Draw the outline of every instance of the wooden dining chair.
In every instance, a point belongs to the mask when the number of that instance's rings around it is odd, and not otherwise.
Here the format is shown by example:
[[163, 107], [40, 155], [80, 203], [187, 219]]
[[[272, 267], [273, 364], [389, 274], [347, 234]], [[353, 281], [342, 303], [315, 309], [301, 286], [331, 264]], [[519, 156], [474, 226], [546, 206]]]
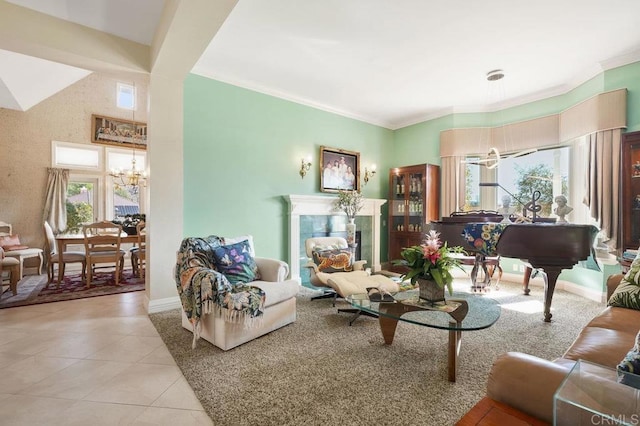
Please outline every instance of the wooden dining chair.
[[132, 248], [130, 252], [131, 256], [132, 270], [133, 268], [134, 275], [144, 278], [146, 263], [146, 225], [144, 221], [140, 221], [136, 226], [137, 238], [137, 246]]
[[87, 289], [91, 286], [95, 265], [113, 263], [115, 268], [114, 280], [117, 287], [121, 277], [124, 264], [124, 258], [125, 252], [120, 248], [121, 242], [122, 226], [108, 221], [103, 221], [83, 226], [84, 241], [87, 266]]
[[[86, 280], [86, 256], [84, 252], [74, 251], [66, 251], [63, 253], [58, 253], [54, 234], [50, 225], [45, 220], [44, 224], [45, 240], [45, 258], [47, 266], [48, 281], [45, 287], [46, 289], [53, 280], [54, 276], [54, 267], [57, 263], [61, 273], [60, 276], [64, 276], [65, 268], [67, 263], [82, 263], [82, 279]], [[60, 279], [57, 283], [57, 289], [60, 285]]]

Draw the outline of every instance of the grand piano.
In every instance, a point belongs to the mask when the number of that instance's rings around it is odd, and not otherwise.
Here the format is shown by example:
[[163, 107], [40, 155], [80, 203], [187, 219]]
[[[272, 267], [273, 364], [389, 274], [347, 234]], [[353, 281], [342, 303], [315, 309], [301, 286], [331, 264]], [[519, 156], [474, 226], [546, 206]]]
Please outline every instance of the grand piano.
[[[552, 315], [550, 311], [553, 295], [558, 277], [563, 269], [570, 269], [581, 260], [586, 260], [592, 251], [593, 242], [598, 231], [596, 227], [589, 225], [542, 223], [525, 223], [521, 224], [509, 224], [503, 231], [496, 246], [494, 255], [521, 259], [529, 265], [525, 274], [524, 291], [528, 295], [528, 281], [533, 268], [544, 270], [544, 322], [550, 322]], [[472, 248], [463, 237], [463, 231], [468, 224], [480, 222], [497, 221], [495, 218], [464, 216], [431, 223], [431, 228], [439, 232], [443, 241], [447, 241], [448, 245], [458, 245], [473, 253]]]

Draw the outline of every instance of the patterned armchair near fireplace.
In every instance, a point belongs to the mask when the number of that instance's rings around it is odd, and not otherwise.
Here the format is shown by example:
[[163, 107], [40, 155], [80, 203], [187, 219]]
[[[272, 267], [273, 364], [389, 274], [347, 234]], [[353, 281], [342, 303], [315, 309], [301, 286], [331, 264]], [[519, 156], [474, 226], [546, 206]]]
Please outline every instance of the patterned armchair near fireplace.
[[310, 282], [313, 286], [324, 288], [323, 294], [313, 297], [311, 299], [330, 298], [334, 298], [334, 305], [338, 295], [345, 297], [328, 281], [332, 276], [336, 277], [347, 274], [352, 277], [363, 276], [368, 276], [370, 273], [365, 270], [364, 265], [368, 262], [365, 260], [354, 261], [355, 254], [352, 248], [348, 246], [346, 239], [339, 237], [312, 237], [305, 240], [305, 248], [306, 254], [309, 260], [304, 267], [310, 270]]

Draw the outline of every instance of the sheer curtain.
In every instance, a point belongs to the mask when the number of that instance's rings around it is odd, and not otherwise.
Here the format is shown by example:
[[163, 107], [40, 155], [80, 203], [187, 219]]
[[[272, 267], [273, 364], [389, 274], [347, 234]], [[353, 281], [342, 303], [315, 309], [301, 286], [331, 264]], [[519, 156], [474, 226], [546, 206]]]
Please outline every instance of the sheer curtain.
[[445, 217], [456, 211], [461, 211], [465, 204], [466, 183], [465, 176], [465, 164], [462, 163], [464, 156], [441, 157], [441, 217]]
[[588, 136], [587, 153], [587, 167], [586, 171], [584, 204], [589, 207], [591, 217], [599, 223], [602, 232], [607, 239], [606, 243], [612, 248], [618, 248], [619, 223], [620, 171], [621, 129], [615, 129], [592, 133]]
[[48, 222], [54, 232], [57, 233], [66, 229], [67, 214], [66, 213], [66, 195], [69, 178], [69, 169], [48, 168], [48, 179], [43, 220]]

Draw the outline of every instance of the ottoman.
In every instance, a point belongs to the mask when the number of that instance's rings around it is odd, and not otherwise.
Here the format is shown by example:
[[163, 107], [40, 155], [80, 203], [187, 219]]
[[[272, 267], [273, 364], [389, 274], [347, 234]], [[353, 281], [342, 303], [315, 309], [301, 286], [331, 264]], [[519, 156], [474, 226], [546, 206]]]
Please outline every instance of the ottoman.
[[[326, 283], [335, 290], [337, 294], [344, 298], [351, 295], [356, 294], [367, 293], [367, 288], [375, 287], [381, 291], [385, 291], [391, 293], [397, 292], [399, 288], [398, 284], [386, 276], [382, 275], [363, 275], [347, 273], [333, 273]], [[354, 314], [349, 321], [349, 325], [352, 325], [355, 320], [361, 315], [377, 317], [376, 315], [361, 310], [356, 308], [350, 308], [346, 309], [338, 309], [338, 312], [348, 312]]]

